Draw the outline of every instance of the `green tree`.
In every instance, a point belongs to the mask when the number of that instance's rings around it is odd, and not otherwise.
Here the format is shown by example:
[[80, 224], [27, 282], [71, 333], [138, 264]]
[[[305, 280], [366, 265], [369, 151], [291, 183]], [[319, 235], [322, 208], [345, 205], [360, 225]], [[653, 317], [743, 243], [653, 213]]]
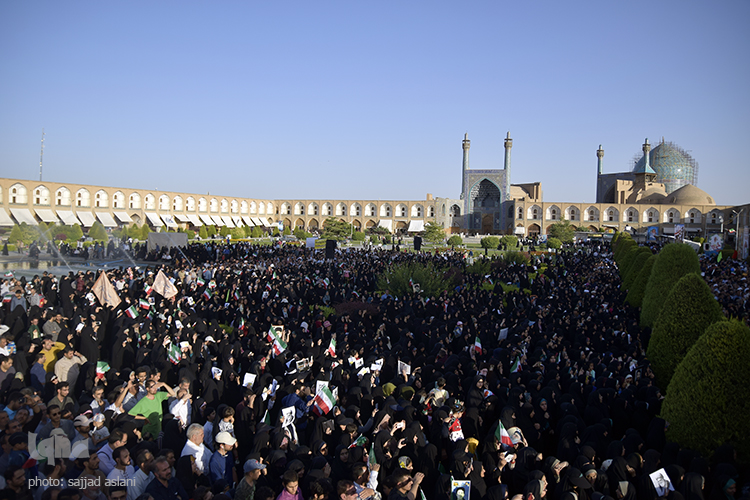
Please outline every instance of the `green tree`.
[[96, 241], [107, 241], [108, 237], [106, 230], [100, 221], [95, 221], [91, 228], [89, 229], [88, 236], [92, 239]]
[[322, 238], [340, 241], [345, 239], [350, 236], [352, 229], [351, 225], [344, 221], [329, 216], [323, 223], [323, 229]]
[[230, 228], [229, 228], [226, 226], [221, 226], [219, 230], [219, 235], [223, 238], [230, 234]]
[[554, 237], [548, 237], [547, 242], [547, 247], [551, 249], [560, 249], [562, 246], [562, 242], [558, 239]]
[[185, 231], [187, 235], [189, 240], [191, 240], [195, 239], [195, 231], [191, 229], [189, 229]]
[[518, 245], [518, 237], [514, 235], [505, 235], [500, 238], [500, 240], [505, 246], [507, 250], [511, 250], [515, 249]]
[[480, 239], [480, 243], [481, 247], [485, 249], [485, 250], [498, 248], [500, 241], [497, 236], [488, 236]]
[[141, 234], [142, 234], [140, 229], [136, 223], [132, 223], [128, 228], [128, 237], [135, 239], [140, 239]]
[[750, 328], [742, 322], [734, 320], [713, 323], [695, 343], [678, 366], [667, 389], [660, 416], [670, 422], [667, 439], [678, 443], [684, 448], [695, 449], [708, 458], [720, 445], [728, 442], [736, 447], [741, 462], [750, 459], [750, 434], [747, 427], [747, 419], [750, 412], [750, 370]]
[[230, 233], [232, 237], [233, 240], [239, 240], [245, 237], [244, 232], [244, 231], [241, 227], [238, 227], [231, 229]]
[[352, 238], [355, 241], [365, 241], [366, 237], [365, 233], [360, 231], [354, 231]]
[[448, 268], [438, 267], [431, 263], [426, 264], [416, 263], [403, 263], [395, 265], [389, 270], [383, 273], [378, 277], [377, 284], [378, 289], [383, 291], [390, 290], [395, 297], [402, 297], [413, 292], [410, 280], [420, 288], [422, 297], [434, 297], [447, 290], [452, 290], [455, 285], [455, 276], [447, 272]]
[[645, 290], [641, 312], [641, 325], [650, 327], [654, 326], [665, 300], [675, 283], [684, 275], [690, 273], [700, 273], [700, 263], [697, 255], [689, 245], [681, 243], [670, 243], [663, 247], [655, 264]]
[[75, 241], [79, 240], [84, 237], [83, 236], [83, 232], [81, 227], [79, 224], [75, 224], [71, 227], [71, 231], [69, 233], [69, 239]]
[[650, 248], [646, 247], [639, 247], [635, 256], [632, 260], [624, 277], [623, 282], [623, 287], [629, 291], [645, 263], [653, 254]]
[[563, 243], [572, 243], [574, 238], [575, 228], [576, 227], [572, 226], [568, 220], [565, 220], [551, 225], [549, 228], [548, 236], [553, 237], [559, 239]]
[[200, 226], [198, 234], [201, 239], [204, 240], [208, 238], [208, 237], [207, 227], [204, 225], [201, 226]]
[[209, 225], [204, 227], [206, 227], [206, 229], [208, 237], [212, 237], [216, 235], [217, 233], [216, 226], [214, 225]]
[[650, 361], [659, 387], [667, 387], [677, 366], [682, 360], [690, 348], [711, 324], [724, 319], [721, 307], [715, 299], [710, 288], [699, 274], [691, 273], [685, 275], [673, 286], [655, 323], [647, 351], [647, 356]]
[[292, 234], [292, 232], [290, 228], [286, 226], [285, 226], [283, 231], [283, 235], [286, 236], [288, 236]]
[[11, 230], [10, 234], [8, 238], [12, 244], [16, 245], [18, 241], [23, 241], [23, 237], [24, 239], [22, 228], [16, 223]]
[[252, 230], [251, 238], [260, 238], [264, 236], [264, 233], [260, 226], [254, 226]]
[[278, 226], [274, 226], [272, 230], [272, 236], [274, 237], [278, 237], [280, 234], [280, 230], [279, 232]]
[[148, 236], [152, 231], [148, 224], [144, 222], [144, 223], [141, 228], [141, 234], [139, 238], [142, 241], [146, 241], [148, 240]]
[[436, 244], [443, 242], [445, 239], [445, 232], [443, 228], [439, 225], [430, 221], [429, 223], [425, 225], [424, 236], [425, 239], [430, 242]]
[[626, 302], [627, 302], [634, 307], [639, 308], [641, 307], [646, 287], [654, 265], [658, 257], [658, 254], [649, 256], [633, 281], [626, 297]]
[[296, 230], [295, 228], [294, 235], [300, 240], [305, 242], [308, 237], [312, 237], [311, 233], [307, 232], [301, 228], [297, 228]]
[[462, 238], [458, 235], [453, 235], [448, 239], [447, 244], [452, 247], [459, 246], [463, 244], [463, 242]]

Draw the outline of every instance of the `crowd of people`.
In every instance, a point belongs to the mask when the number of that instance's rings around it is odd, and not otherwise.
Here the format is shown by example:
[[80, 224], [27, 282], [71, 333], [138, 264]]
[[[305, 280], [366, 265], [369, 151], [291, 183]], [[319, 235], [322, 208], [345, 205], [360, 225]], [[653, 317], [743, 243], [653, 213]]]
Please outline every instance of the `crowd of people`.
[[[729, 443], [707, 458], [668, 441], [668, 423], [659, 417], [663, 392], [656, 386], [645, 353], [649, 332], [638, 328], [638, 311], [624, 304], [624, 291], [607, 242], [581, 244], [552, 256], [533, 257], [531, 264], [492, 264], [490, 274], [471, 274], [462, 253], [429, 254], [372, 249], [339, 251], [333, 259], [325, 259], [323, 252], [291, 245], [262, 246], [208, 242], [182, 247], [168, 264], [139, 268], [135, 266], [106, 271], [115, 301], [95, 272], [4, 279], [0, 348], [0, 499], [36, 500], [383, 499], [656, 499], [748, 498], [748, 475]], [[378, 290], [378, 278], [390, 267], [404, 263], [428, 263], [460, 277], [456, 287], [434, 296]], [[706, 279], [720, 279], [727, 269], [708, 267]]]

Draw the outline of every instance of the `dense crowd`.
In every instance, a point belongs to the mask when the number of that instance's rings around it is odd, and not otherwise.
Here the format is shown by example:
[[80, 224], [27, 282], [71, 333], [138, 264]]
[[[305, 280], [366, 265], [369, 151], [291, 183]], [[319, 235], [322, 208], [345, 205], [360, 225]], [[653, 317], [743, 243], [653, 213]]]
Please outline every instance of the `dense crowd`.
[[[489, 275], [467, 273], [464, 255], [396, 252], [374, 249], [341, 251], [329, 261], [318, 251], [292, 246], [223, 245], [211, 241], [173, 251], [168, 265], [111, 269], [106, 275], [121, 303], [115, 307], [95, 272], [4, 280], [0, 356], [0, 483], [0, 499], [72, 500], [347, 499], [506, 499], [555, 499], [747, 498], [747, 476], [730, 445], [717, 449], [710, 460], [666, 440], [668, 423], [658, 417], [663, 397], [644, 356], [649, 334], [638, 327], [638, 312], [624, 304], [619, 276], [606, 243], [583, 244], [553, 256], [533, 257], [532, 264], [493, 264]], [[414, 292], [397, 298], [388, 290], [377, 291], [378, 277], [392, 266], [405, 262], [431, 263], [461, 277], [455, 288], [433, 297]], [[725, 308], [746, 313], [747, 294], [739, 311], [733, 290], [722, 285], [726, 268], [709, 265], [705, 274]]]

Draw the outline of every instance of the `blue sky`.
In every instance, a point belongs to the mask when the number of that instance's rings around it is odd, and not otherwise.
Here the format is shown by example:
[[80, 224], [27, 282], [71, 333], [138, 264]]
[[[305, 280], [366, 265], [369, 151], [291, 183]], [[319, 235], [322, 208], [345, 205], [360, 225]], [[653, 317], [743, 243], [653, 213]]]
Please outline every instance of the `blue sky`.
[[425, 194], [457, 198], [461, 187], [462, 134], [469, 132], [472, 168], [501, 168], [505, 133], [511, 131], [513, 183], [542, 181], [545, 201], [594, 201], [597, 147], [603, 144], [605, 173], [627, 170], [646, 137], [656, 144], [662, 136], [689, 151], [700, 165], [698, 184], [721, 204], [749, 203], [750, 170], [745, 149], [750, 132], [749, 1], [514, 2], [504, 1], [441, 2], [347, 1], [133, 1], [123, 2], [6, 0], [0, 3], [0, 175], [36, 180], [42, 127], [45, 131], [44, 180], [265, 198], [424, 199]]

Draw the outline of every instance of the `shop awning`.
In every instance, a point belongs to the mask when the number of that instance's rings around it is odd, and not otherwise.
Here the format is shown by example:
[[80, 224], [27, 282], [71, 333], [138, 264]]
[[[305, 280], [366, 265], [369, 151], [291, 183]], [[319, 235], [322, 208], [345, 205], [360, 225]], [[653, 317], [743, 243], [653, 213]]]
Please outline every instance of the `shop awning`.
[[118, 225], [110, 213], [106, 212], [96, 212], [96, 216], [105, 228], [119, 227]]
[[125, 223], [131, 223], [133, 222], [130, 216], [125, 212], [114, 212], [114, 215], [120, 222]]
[[409, 226], [408, 227], [407, 232], [420, 232], [424, 231], [424, 221], [418, 220], [413, 220], [409, 222]]
[[201, 227], [203, 224], [199, 217], [197, 215], [193, 214], [188, 214], [187, 216], [189, 220], [193, 225], [197, 227]]
[[393, 224], [393, 220], [388, 220], [380, 219], [378, 223], [378, 227], [382, 227], [387, 229], [392, 232]]
[[92, 227], [96, 220], [94, 215], [90, 212], [76, 212], [77, 217], [81, 222], [84, 227]]
[[10, 217], [4, 208], [0, 208], [0, 226], [13, 226], [14, 224], [13, 220]]
[[181, 223], [189, 223], [191, 222], [188, 216], [186, 215], [178, 214], [174, 214], [174, 218], [177, 219], [175, 220]]
[[38, 223], [35, 218], [28, 209], [10, 208], [11, 213], [18, 223], [18, 224], [25, 223], [29, 225], [37, 226]]
[[253, 217], [251, 219], [255, 226], [259, 226], [262, 227], [264, 226], [260, 219], [261, 218]]
[[71, 211], [57, 210], [57, 214], [66, 226], [72, 226], [77, 224], [81, 224], [75, 214]]
[[176, 228], [179, 226], [178, 225], [175, 220], [172, 216], [171, 214], [161, 214], [161, 217], [164, 222], [168, 228]]
[[263, 226], [264, 227], [271, 227], [271, 225], [267, 219], [265, 218], [260, 218], [261, 223]]
[[218, 227], [223, 227], [224, 225], [224, 223], [220, 216], [211, 216], [214, 226], [215, 225]]
[[526, 232], [524, 227], [523, 226], [519, 226], [514, 228], [514, 234], [523, 235], [525, 235]]
[[159, 217], [158, 214], [151, 212], [144, 212], [147, 217], [150, 223], [155, 227], [159, 227], [164, 226], [164, 224]]
[[35, 209], [36, 214], [43, 222], [48, 223], [58, 223], [59, 219], [52, 210], [48, 209]]
[[215, 223], [209, 215], [205, 214], [200, 214], [200, 218], [203, 222], [206, 225], [211, 226], [215, 225]]
[[255, 225], [252, 220], [249, 216], [242, 216], [242, 219], [247, 226], [252, 227]]
[[221, 216], [221, 218], [225, 225], [229, 228], [233, 228], [236, 226], [235, 225], [231, 217], [229, 216]]
[[232, 216], [232, 219], [236, 227], [243, 227], [244, 225], [241, 217], [239, 216]]

